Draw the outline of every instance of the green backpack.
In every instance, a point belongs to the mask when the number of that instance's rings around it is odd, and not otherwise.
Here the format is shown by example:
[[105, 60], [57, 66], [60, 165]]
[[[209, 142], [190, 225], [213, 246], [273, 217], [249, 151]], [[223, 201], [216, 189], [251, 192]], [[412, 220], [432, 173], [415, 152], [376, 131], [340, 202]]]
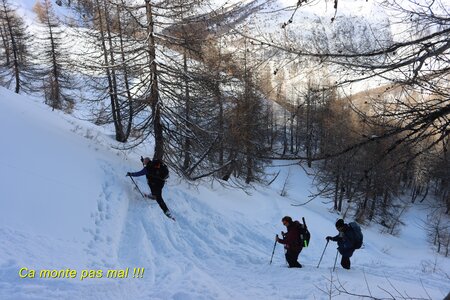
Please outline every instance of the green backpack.
[[299, 221], [296, 221], [294, 222], [297, 226], [299, 230], [300, 234], [299, 238], [299, 242], [302, 246], [303, 247], [308, 247], [309, 245], [311, 235], [306, 225], [304, 217], [303, 219], [302, 217], [303, 223], [302, 225]]

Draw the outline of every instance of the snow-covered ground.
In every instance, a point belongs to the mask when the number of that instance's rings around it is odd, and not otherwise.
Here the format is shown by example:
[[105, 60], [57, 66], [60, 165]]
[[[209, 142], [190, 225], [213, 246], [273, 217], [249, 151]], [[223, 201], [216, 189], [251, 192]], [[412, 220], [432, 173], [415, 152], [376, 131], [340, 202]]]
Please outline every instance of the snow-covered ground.
[[[421, 207], [412, 207], [402, 220], [406, 223], [398, 237], [382, 235], [376, 226], [363, 228], [365, 239], [364, 249], [358, 250], [352, 259], [352, 269], [348, 271], [339, 267], [331, 273], [336, 252], [334, 243], [329, 243], [319, 269], [317, 265], [325, 245], [325, 236], [335, 234], [334, 223], [338, 215], [329, 211], [329, 205], [318, 199], [304, 206], [290, 205], [306, 201], [314, 186], [299, 166], [270, 168], [274, 172], [281, 168], [281, 173], [271, 186], [256, 186], [246, 191], [229, 189], [216, 184], [204, 183], [194, 187], [172, 174], [164, 191], [165, 201], [177, 219], [176, 223], [165, 217], [155, 202], [142, 199], [125, 173], [140, 170], [139, 156], [152, 153], [127, 152], [111, 149], [114, 143], [110, 132], [51, 109], [35, 100], [0, 88], [0, 127], [3, 131], [0, 153], [0, 299], [329, 299], [329, 292], [337, 299], [351, 299], [349, 295], [340, 293], [331, 286], [330, 281], [351, 293], [390, 298], [390, 294], [429, 299], [442, 299], [450, 290], [450, 260], [436, 254], [429, 249], [422, 224], [426, 211]], [[280, 221], [285, 214], [298, 219], [305, 217], [312, 234], [311, 245], [300, 254], [301, 269], [286, 268], [282, 246], [277, 246], [272, 265], [269, 265], [275, 234], [285, 229]], [[55, 270], [76, 270], [75, 278], [38, 278], [42, 269]], [[107, 270], [125, 270], [129, 270], [128, 277], [107, 278]], [[142, 278], [133, 278], [134, 268], [145, 268]], [[279, 195], [288, 173], [287, 197]], [[147, 189], [144, 179], [139, 178], [138, 183], [143, 190]], [[36, 271], [35, 278], [31, 278], [31, 269]]]

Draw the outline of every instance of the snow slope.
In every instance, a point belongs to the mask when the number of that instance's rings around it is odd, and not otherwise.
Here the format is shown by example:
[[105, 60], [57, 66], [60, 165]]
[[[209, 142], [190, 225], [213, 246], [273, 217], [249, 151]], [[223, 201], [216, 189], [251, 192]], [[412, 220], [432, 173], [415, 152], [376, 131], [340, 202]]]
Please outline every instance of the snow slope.
[[[334, 243], [329, 244], [320, 267], [316, 267], [326, 243], [324, 237], [335, 233], [334, 223], [338, 215], [329, 211], [329, 206], [318, 199], [305, 206], [295, 207], [290, 204], [305, 202], [312, 187], [311, 181], [298, 166], [270, 168], [274, 173], [281, 169], [280, 175], [270, 187], [256, 186], [247, 191], [228, 189], [216, 184], [202, 183], [195, 187], [182, 181], [173, 173], [164, 191], [167, 204], [177, 219], [175, 223], [164, 216], [156, 203], [142, 199], [124, 173], [140, 169], [139, 155], [144, 153], [114, 150], [110, 132], [55, 111], [33, 99], [0, 88], [0, 126], [3, 130], [0, 159], [0, 299], [330, 299], [329, 292], [336, 299], [349, 299], [350, 295], [342, 294], [330, 286], [330, 280], [339, 285], [337, 280], [351, 293], [389, 298], [389, 294], [441, 300], [450, 290], [449, 280], [450, 260], [436, 255], [428, 249], [421, 221], [426, 216], [422, 207], [411, 208], [404, 220], [406, 224], [399, 237], [381, 235], [376, 227], [364, 228], [366, 246], [352, 257], [352, 270], [347, 271], [337, 267], [336, 272], [331, 272], [336, 252]], [[280, 221], [285, 214], [298, 218], [305, 217], [312, 233], [311, 246], [301, 253], [302, 269], [288, 269], [285, 264], [282, 247], [277, 245], [272, 265], [269, 265], [275, 234], [284, 229]], [[67, 270], [67, 267], [77, 272], [76, 278], [38, 278], [41, 269]], [[125, 278], [105, 278], [106, 270], [122, 270], [129, 267], [129, 276]], [[102, 278], [79, 278], [83, 270], [103, 271]], [[35, 278], [20, 278], [21, 268], [38, 271]], [[278, 196], [289, 173], [287, 197]], [[133, 268], [145, 268], [142, 278], [133, 278]], [[144, 179], [139, 178], [138, 183], [142, 189], [147, 190]], [[21, 274], [26, 275], [29, 271], [22, 269]]]

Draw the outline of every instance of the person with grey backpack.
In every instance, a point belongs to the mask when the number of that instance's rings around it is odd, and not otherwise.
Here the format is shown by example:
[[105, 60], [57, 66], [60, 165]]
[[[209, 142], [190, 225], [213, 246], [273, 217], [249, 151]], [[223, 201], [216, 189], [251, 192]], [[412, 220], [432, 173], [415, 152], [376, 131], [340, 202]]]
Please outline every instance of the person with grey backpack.
[[336, 228], [339, 232], [339, 234], [333, 237], [329, 236], [326, 237], [327, 242], [331, 240], [338, 243], [338, 247], [337, 249], [342, 256], [341, 262], [341, 266], [345, 269], [350, 269], [351, 263], [350, 258], [353, 254], [355, 250], [361, 248], [363, 241], [363, 237], [360, 226], [356, 222], [352, 222], [349, 224], [344, 223], [344, 219], [340, 219], [335, 224]]

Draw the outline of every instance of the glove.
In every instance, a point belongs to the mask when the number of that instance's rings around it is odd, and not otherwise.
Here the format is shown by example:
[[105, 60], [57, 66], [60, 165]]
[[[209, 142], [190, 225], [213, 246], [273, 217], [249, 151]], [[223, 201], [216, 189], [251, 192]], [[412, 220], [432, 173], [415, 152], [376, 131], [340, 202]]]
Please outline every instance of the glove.
[[279, 238], [277, 234], [275, 240], [277, 243], [279, 240]]
[[327, 236], [326, 239], [328, 241], [332, 240], [332, 237], [331, 236]]
[[131, 174], [132, 173], [128, 172], [127, 171], [126, 176], [131, 176]]

